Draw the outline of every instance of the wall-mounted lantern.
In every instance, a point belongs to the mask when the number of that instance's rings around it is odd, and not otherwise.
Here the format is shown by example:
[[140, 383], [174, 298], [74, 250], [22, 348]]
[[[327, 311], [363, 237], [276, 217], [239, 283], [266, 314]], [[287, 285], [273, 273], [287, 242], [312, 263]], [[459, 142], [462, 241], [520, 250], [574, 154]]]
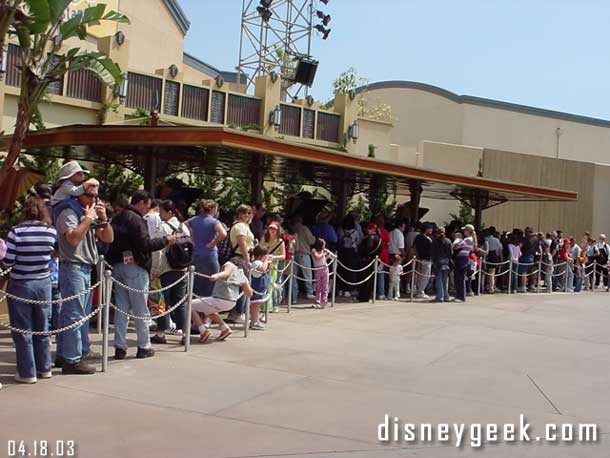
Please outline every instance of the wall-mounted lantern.
[[348, 129], [348, 137], [352, 140], [354, 144], [356, 143], [359, 137], [359, 125], [357, 121], [353, 121], [355, 122], [349, 126]]
[[281, 119], [282, 115], [280, 106], [278, 105], [277, 104], [273, 111], [271, 111], [269, 120], [270, 124], [272, 124], [276, 130], [279, 130], [281, 123]]

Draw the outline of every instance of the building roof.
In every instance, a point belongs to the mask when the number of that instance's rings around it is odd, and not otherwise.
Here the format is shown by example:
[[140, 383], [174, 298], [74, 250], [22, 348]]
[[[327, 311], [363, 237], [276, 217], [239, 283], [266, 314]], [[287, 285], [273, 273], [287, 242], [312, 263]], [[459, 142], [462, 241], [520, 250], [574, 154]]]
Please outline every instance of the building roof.
[[[84, 146], [78, 150], [88, 152], [83, 159], [93, 161], [105, 157], [111, 162], [117, 158], [124, 162], [130, 156], [141, 158], [147, 155], [156, 155], [167, 163], [158, 169], [168, 174], [174, 172], [173, 168], [195, 172], [198, 166], [201, 173], [249, 177], [252, 173], [252, 157], [260, 153], [265, 159], [265, 173], [268, 178], [280, 182], [291, 182], [296, 177], [307, 178], [316, 183], [331, 183], [343, 175], [357, 187], [369, 187], [374, 176], [383, 176], [395, 183], [398, 191], [407, 194], [414, 179], [423, 184], [424, 196], [446, 199], [469, 195], [475, 190], [485, 191], [490, 205], [507, 201], [577, 201], [577, 192], [502, 181], [403, 165], [392, 162], [352, 155], [326, 148], [283, 140], [221, 127], [174, 127], [69, 125], [62, 127], [29, 132], [24, 142], [24, 148], [39, 148], [74, 145]], [[10, 136], [0, 137], [0, 147], [10, 144]]]
[[[237, 72], [225, 71], [220, 70], [215, 67], [188, 53], [184, 52], [183, 55], [183, 63], [191, 67], [215, 78], [220, 74], [227, 83], [236, 83], [238, 80]], [[241, 84], [246, 84], [247, 80], [246, 76], [242, 73], [241, 78]]]
[[191, 24], [188, 18], [177, 0], [163, 0], [164, 3], [173, 17], [183, 34], [186, 34], [189, 29]]
[[410, 81], [395, 80], [372, 83], [359, 88], [357, 92], [362, 92], [379, 89], [398, 88], [414, 89], [431, 93], [444, 97], [459, 104], [463, 103], [528, 114], [538, 116], [580, 123], [602, 127], [610, 127], [610, 121], [602, 119], [545, 109], [490, 99], [466, 95], [459, 95], [439, 87], [423, 83]]

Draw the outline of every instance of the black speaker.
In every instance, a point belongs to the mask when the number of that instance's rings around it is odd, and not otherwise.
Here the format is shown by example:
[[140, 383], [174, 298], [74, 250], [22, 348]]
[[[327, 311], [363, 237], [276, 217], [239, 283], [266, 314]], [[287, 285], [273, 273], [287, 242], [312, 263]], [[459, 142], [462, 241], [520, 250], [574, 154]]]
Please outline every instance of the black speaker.
[[294, 81], [305, 85], [311, 87], [313, 83], [317, 69], [318, 65], [318, 61], [313, 60], [304, 58], [299, 58], [296, 69], [295, 74]]

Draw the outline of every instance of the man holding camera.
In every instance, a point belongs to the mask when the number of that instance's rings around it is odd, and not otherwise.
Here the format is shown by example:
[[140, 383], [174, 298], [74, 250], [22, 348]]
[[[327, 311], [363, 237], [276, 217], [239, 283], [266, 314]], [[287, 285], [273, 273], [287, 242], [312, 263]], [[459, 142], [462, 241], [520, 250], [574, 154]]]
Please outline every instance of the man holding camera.
[[[138, 190], [132, 197], [130, 206], [114, 218], [112, 222], [115, 233], [115, 238], [107, 253], [107, 260], [113, 266], [113, 278], [130, 289], [115, 283], [116, 306], [124, 312], [128, 312], [140, 316], [149, 316], [147, 304], [147, 294], [140, 291], [147, 291], [149, 287], [150, 272], [152, 265], [152, 252], [160, 250], [176, 242], [177, 235], [167, 235], [162, 237], [151, 239], [149, 235], [148, 228], [144, 217], [150, 209], [152, 200], [151, 196], [146, 190]], [[126, 337], [128, 317], [118, 311], [115, 315], [115, 335], [114, 339], [115, 353], [115, 359], [120, 360], [125, 359], [127, 351]], [[135, 321], [137, 340], [137, 358], [147, 358], [155, 355], [151, 345], [148, 325], [145, 320], [139, 319]]]
[[[105, 206], [98, 198], [99, 182], [93, 178], [83, 183], [84, 193], [77, 197], [65, 199], [53, 207], [57, 232], [60, 264], [59, 271], [59, 284], [62, 298], [69, 298], [91, 288], [91, 275], [99, 260], [96, 238], [108, 244], [113, 241], [113, 228], [108, 224]], [[100, 356], [91, 351], [88, 333], [89, 321], [77, 327], [63, 332], [58, 337], [56, 365], [61, 366], [64, 374], [95, 374], [96, 367], [85, 362]], [[59, 318], [59, 327], [63, 328], [80, 320], [92, 311], [92, 292], [88, 293], [63, 302]]]

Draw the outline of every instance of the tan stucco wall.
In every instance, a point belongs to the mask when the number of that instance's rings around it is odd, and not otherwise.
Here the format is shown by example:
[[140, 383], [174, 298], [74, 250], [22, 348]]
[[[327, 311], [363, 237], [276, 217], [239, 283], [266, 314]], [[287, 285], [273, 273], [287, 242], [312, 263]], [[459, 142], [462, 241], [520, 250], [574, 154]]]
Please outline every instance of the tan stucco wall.
[[[39, 107], [41, 112], [42, 118], [47, 128], [58, 127], [63, 125], [78, 124], [96, 124], [96, 110], [95, 110], [57, 103], [41, 103]], [[3, 122], [4, 129], [8, 132], [12, 132], [16, 121], [17, 109], [17, 97], [10, 95], [6, 95], [5, 100]]]
[[147, 73], [153, 73], [156, 69], [167, 68], [174, 63], [181, 70], [183, 66], [182, 61], [184, 36], [162, 0], [121, 0], [120, 5], [120, 11], [128, 16], [131, 24], [120, 24], [118, 28], [123, 31], [130, 43], [130, 60], [129, 69], [133, 71], [141, 71]]
[[[547, 231], [562, 229], [566, 235], [581, 235], [585, 230], [592, 230], [594, 215], [603, 210], [594, 206], [595, 164], [564, 160], [559, 160], [485, 149], [484, 154], [484, 174], [486, 178], [498, 179], [551, 188], [559, 188], [578, 192], [578, 201], [561, 203], [553, 202], [511, 202], [499, 205], [483, 212], [483, 223], [488, 226], [493, 225], [502, 230], [510, 230], [515, 227], [533, 226], [536, 230]], [[610, 167], [604, 167], [604, 172], [609, 173]]]
[[187, 65], [182, 64], [182, 80], [185, 82], [192, 83], [198, 85], [202, 85], [202, 82], [206, 80], [212, 80], [213, 77], [202, 72]]
[[466, 144], [494, 149], [555, 158], [557, 153], [557, 128], [561, 128], [561, 134], [559, 138], [559, 158], [590, 162], [610, 163], [610, 128], [596, 126], [492, 108], [463, 104], [464, 110], [464, 126], [463, 143]]
[[593, 222], [592, 229], [594, 234], [598, 234], [603, 233], [607, 235], [610, 234], [610, 212], [609, 210], [610, 204], [609, 200], [610, 196], [610, 166], [595, 164], [594, 169], [593, 206]]
[[370, 106], [379, 103], [384, 103], [392, 106], [392, 113], [395, 118], [394, 124], [395, 128], [391, 132], [389, 142], [406, 146], [415, 147], [423, 140], [462, 144], [463, 118], [462, 109], [460, 105], [444, 97], [424, 91], [405, 88], [385, 88], [371, 90], [364, 93], [363, 97], [368, 100]]

